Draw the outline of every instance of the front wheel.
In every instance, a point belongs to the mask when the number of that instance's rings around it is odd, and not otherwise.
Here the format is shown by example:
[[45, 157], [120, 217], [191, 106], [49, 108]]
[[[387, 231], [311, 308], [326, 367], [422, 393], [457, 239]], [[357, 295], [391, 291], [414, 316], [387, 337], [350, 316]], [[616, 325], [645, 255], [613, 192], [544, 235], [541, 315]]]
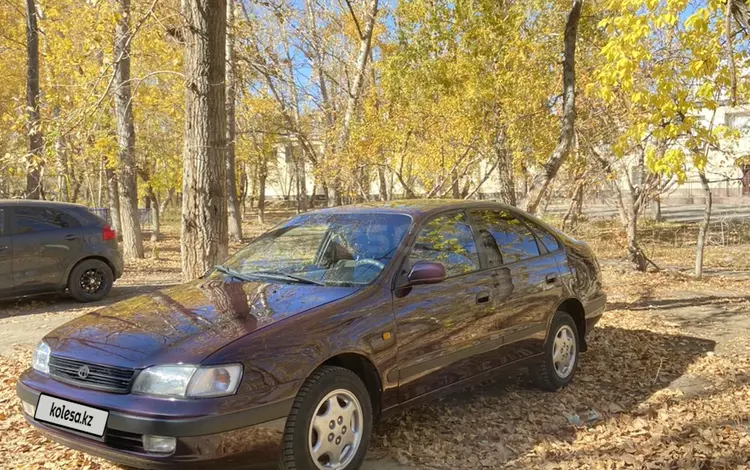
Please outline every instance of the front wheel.
[[313, 373], [303, 385], [295, 400], [286, 424], [280, 470], [351, 470], [358, 469], [364, 460], [371, 434], [372, 424], [372, 406], [367, 388], [359, 377], [348, 369], [332, 366], [323, 366]]
[[578, 365], [579, 355], [579, 333], [573, 318], [566, 312], [558, 311], [553, 318], [550, 333], [544, 347], [544, 356], [541, 362], [531, 369], [532, 379], [536, 385], [545, 390], [556, 391], [568, 385], [572, 380]]

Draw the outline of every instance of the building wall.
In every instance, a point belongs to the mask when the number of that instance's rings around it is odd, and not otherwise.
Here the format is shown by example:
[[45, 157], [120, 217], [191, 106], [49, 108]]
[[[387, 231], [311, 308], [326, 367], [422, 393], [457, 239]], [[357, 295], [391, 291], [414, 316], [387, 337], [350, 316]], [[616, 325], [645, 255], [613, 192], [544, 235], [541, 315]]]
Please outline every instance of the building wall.
[[[748, 164], [746, 180], [743, 186], [743, 168], [736, 164], [737, 159], [750, 156], [750, 104], [731, 108], [722, 105], [714, 112], [704, 109], [702, 116], [707, 126], [713, 117], [714, 126], [725, 125], [740, 132], [740, 138], [735, 141], [726, 141], [721, 143], [722, 151], [711, 151], [708, 158], [707, 173], [714, 196], [720, 198], [736, 198], [747, 197], [750, 201], [750, 166]], [[306, 158], [295, 158], [303, 150], [293, 139], [285, 144], [277, 146], [275, 162], [270, 165], [266, 191], [267, 199], [296, 199], [297, 191], [295, 160], [304, 166], [306, 192], [308, 196], [315, 194], [320, 196], [324, 195], [322, 186], [315, 187], [315, 180], [312, 166]], [[672, 188], [663, 195], [661, 199], [690, 203], [703, 198], [703, 191], [696, 168], [689, 162], [687, 170], [688, 178], [684, 184]], [[494, 170], [484, 184], [476, 197], [492, 199], [500, 192], [498, 177], [498, 170]], [[403, 198], [404, 191], [395, 175], [387, 173], [389, 194]], [[490, 164], [481, 161], [473, 177], [475, 181], [481, 180], [490, 168]], [[370, 189], [370, 195], [377, 197], [380, 193], [380, 182], [374, 174]], [[515, 183], [519, 191], [520, 177]], [[322, 153], [322, 143], [319, 148]]]

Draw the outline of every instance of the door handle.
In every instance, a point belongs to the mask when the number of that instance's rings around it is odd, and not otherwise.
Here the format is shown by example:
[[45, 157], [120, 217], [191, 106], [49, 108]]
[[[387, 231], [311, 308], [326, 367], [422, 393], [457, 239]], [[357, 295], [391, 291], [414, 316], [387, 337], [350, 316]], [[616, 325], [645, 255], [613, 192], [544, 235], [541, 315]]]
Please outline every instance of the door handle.
[[476, 295], [476, 302], [477, 304], [481, 304], [489, 302], [491, 298], [490, 293], [486, 292], [483, 292]]
[[78, 239], [79, 237], [76, 235], [68, 235], [63, 238], [67, 241], [73, 241]]
[[0, 252], [5, 250], [9, 248], [8, 246], [0, 246]]
[[554, 284], [557, 282], [558, 276], [557, 274], [551, 274], [553, 273], [546, 275], [545, 279], [548, 284]]

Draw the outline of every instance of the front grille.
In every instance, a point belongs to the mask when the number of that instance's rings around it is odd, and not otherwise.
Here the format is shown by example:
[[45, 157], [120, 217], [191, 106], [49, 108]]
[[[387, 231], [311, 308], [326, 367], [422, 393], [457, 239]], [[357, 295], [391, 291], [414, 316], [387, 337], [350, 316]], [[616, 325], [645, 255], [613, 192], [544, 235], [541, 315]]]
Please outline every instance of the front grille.
[[[119, 393], [128, 393], [135, 373], [135, 370], [116, 367], [99, 365], [71, 359], [64, 358], [56, 356], [51, 356], [49, 362], [49, 371], [50, 375], [79, 386], [88, 388]], [[84, 366], [88, 366], [88, 375], [83, 379], [79, 374], [79, 370]]]
[[105, 443], [118, 449], [134, 452], [144, 452], [144, 449], [142, 439], [142, 435], [114, 429], [108, 429], [106, 433]]

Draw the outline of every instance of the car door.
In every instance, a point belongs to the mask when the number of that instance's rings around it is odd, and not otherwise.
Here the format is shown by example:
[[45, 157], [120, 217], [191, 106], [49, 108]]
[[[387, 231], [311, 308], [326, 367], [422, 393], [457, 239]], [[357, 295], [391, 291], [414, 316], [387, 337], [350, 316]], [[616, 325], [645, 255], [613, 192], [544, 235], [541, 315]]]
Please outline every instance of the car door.
[[[476, 369], [470, 364], [483, 338], [480, 328], [482, 321], [492, 313], [492, 279], [482, 272], [472, 229], [463, 210], [435, 216], [421, 225], [396, 282], [393, 301], [398, 345], [399, 377], [399, 400], [404, 402], [475, 375]], [[437, 284], [409, 286], [406, 277], [411, 267], [418, 261], [436, 261], [445, 264], [446, 280]]]
[[13, 247], [12, 238], [10, 234], [9, 217], [9, 212], [6, 208], [0, 207], [0, 296], [4, 296], [10, 294], [13, 289], [13, 277], [12, 273], [13, 261]]
[[[536, 237], [525, 220], [510, 210], [502, 209], [477, 209], [469, 212], [477, 233], [491, 235], [497, 246], [502, 261], [490, 269], [496, 281], [494, 294], [496, 311], [493, 329], [503, 336], [503, 354], [495, 357], [500, 365], [522, 359], [542, 351], [549, 317], [554, 311], [563, 294], [563, 286], [560, 278], [558, 258], [562, 253], [551, 253]], [[488, 250], [483, 243], [482, 250]]]
[[81, 249], [82, 242], [80, 222], [76, 218], [64, 211], [49, 207], [28, 205], [30, 206], [15, 206], [12, 213], [14, 258], [13, 267], [13, 278], [15, 289], [18, 293], [54, 290], [61, 288], [66, 282], [64, 276], [69, 266], [75, 259]]

